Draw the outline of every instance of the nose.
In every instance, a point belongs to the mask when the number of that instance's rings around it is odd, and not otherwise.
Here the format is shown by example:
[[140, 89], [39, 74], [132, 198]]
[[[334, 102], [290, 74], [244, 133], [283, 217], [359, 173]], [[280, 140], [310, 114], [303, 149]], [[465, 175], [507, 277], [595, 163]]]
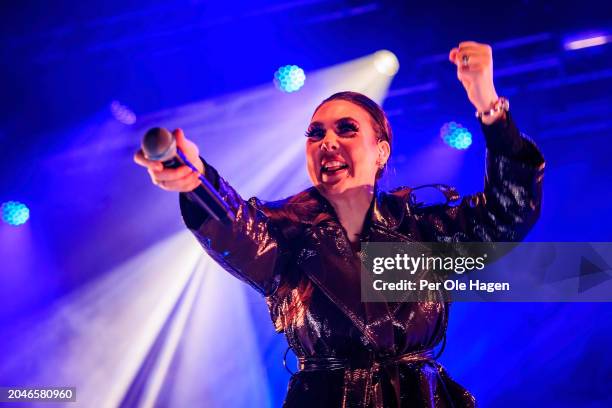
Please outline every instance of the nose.
[[321, 150], [328, 151], [337, 150], [339, 147], [337, 137], [333, 131], [328, 131], [322, 141], [321, 148]]

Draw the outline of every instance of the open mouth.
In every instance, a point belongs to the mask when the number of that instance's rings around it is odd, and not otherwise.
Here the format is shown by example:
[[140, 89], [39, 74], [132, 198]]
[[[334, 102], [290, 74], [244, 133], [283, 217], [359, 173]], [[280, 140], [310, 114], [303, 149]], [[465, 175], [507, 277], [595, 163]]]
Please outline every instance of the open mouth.
[[348, 164], [345, 163], [340, 161], [327, 161], [329, 162], [324, 162], [321, 167], [321, 173], [324, 174], [333, 174], [348, 168]]

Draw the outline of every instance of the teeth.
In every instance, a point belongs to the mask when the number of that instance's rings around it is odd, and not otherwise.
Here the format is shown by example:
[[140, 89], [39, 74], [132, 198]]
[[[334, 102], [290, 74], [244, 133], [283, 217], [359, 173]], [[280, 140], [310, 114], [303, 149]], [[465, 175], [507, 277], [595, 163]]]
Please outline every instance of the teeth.
[[327, 162], [322, 166], [321, 171], [324, 172], [333, 172], [338, 171], [342, 169], [348, 168], [348, 166], [346, 163], [339, 161], [329, 161], [331, 162]]
[[327, 162], [323, 162], [322, 166], [325, 167], [329, 168], [330, 167], [335, 167], [344, 165], [347, 164], [340, 161], [329, 161]]

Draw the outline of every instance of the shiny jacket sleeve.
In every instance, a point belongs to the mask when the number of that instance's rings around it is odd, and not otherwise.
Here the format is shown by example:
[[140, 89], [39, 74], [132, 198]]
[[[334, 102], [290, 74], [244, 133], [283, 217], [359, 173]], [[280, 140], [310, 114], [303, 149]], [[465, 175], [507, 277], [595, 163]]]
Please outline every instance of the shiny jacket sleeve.
[[437, 205], [413, 209], [415, 215], [427, 240], [434, 242], [463, 242], [467, 241], [488, 242], [492, 241], [505, 242], [521, 241], [539, 218], [542, 196], [542, 182], [544, 167], [544, 158], [534, 143], [518, 130], [509, 112], [506, 120], [482, 126], [487, 148], [484, 187], [482, 192], [464, 197], [454, 204]]
[[221, 266], [230, 273], [248, 284], [265, 296], [272, 294], [278, 286], [282, 272], [285, 266], [288, 252], [284, 250], [277, 229], [270, 220], [263, 204], [256, 198], [245, 200], [221, 177], [215, 169], [203, 160], [205, 167], [205, 176], [218, 192], [223, 200], [229, 205], [235, 216], [235, 221], [228, 227], [209, 216], [207, 212], [194, 203], [184, 194], [180, 194], [180, 206], [183, 219], [186, 225], [209, 255]]

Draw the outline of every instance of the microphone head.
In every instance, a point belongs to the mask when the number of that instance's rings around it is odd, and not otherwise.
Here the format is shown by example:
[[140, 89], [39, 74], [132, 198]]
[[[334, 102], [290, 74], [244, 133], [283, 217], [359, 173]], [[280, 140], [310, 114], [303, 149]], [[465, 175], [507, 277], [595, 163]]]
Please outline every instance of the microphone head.
[[141, 145], [144, 155], [148, 160], [157, 161], [164, 161], [172, 159], [176, 154], [176, 141], [174, 135], [166, 129], [164, 128], [155, 127], [148, 130], [144, 136]]

